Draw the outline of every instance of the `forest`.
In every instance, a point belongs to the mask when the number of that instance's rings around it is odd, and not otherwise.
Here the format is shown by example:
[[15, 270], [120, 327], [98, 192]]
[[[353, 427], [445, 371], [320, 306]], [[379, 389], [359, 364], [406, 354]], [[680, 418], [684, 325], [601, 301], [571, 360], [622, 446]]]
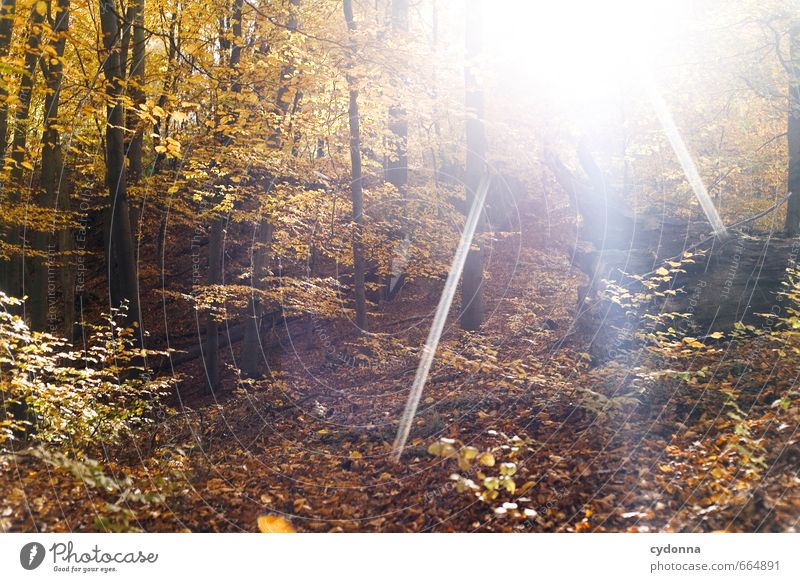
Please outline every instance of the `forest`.
[[795, 532], [800, 530], [800, 109], [800, 3], [795, 0], [547, 1], [502, 0], [0, 0], [0, 532]]

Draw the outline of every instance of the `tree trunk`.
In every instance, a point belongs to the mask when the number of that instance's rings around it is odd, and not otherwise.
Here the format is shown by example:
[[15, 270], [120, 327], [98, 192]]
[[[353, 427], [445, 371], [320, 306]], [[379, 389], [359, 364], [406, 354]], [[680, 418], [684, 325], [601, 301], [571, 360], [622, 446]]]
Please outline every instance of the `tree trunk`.
[[[405, 213], [408, 194], [408, 155], [407, 151], [408, 137], [408, 123], [407, 112], [402, 103], [402, 99], [398, 99], [389, 109], [388, 122], [388, 128], [392, 135], [392, 139], [389, 156], [386, 162], [385, 172], [386, 180], [395, 187], [399, 195], [402, 211], [400, 220], [405, 222]], [[405, 260], [406, 249], [410, 235], [407, 224], [402, 224], [397, 237], [400, 241], [394, 253], [393, 263], [389, 266], [391, 271], [386, 282], [386, 287], [383, 295], [386, 300], [391, 300], [399, 291], [405, 279], [402, 271]], [[398, 40], [408, 34], [409, 27], [409, 0], [392, 0], [392, 29]], [[404, 74], [408, 63], [404, 61], [398, 63], [398, 69]], [[405, 84], [401, 80], [399, 86]]]
[[[481, 20], [482, 0], [468, 0], [466, 20], [466, 65], [465, 69], [466, 137], [467, 147], [465, 177], [467, 208], [471, 207], [485, 169], [485, 160], [487, 145], [484, 124], [484, 96], [475, 70], [477, 66], [482, 44]], [[483, 290], [483, 251], [479, 243], [473, 242], [465, 263], [462, 279], [462, 290], [460, 324], [466, 330], [478, 330], [482, 324], [484, 315]], [[483, 219], [480, 218], [476, 232], [481, 232]]]
[[106, 82], [106, 92], [109, 102], [107, 107], [106, 146], [107, 182], [109, 190], [110, 215], [108, 222], [106, 246], [111, 307], [118, 307], [126, 301], [128, 306], [126, 325], [140, 325], [137, 337], [141, 343], [143, 336], [139, 303], [138, 281], [127, 191], [127, 181], [125, 163], [124, 108], [123, 103], [124, 63], [120, 48], [120, 28], [114, 0], [100, 0], [101, 26], [106, 56], [103, 65]]
[[[211, 224], [209, 236], [208, 258], [209, 266], [207, 284], [212, 285], [221, 285], [223, 281], [223, 250], [224, 226], [222, 217], [214, 217]], [[209, 388], [211, 392], [218, 388], [220, 379], [219, 350], [219, 323], [213, 310], [207, 315], [206, 336], [206, 353], [205, 357], [207, 378], [209, 383]]]
[[[398, 191], [403, 199], [407, 194], [408, 170], [407, 148], [408, 130], [407, 112], [399, 100], [389, 108], [388, 127], [393, 136], [390, 159], [386, 162], [386, 178]], [[392, 0], [392, 29], [397, 37], [407, 34], [409, 29], [408, 22], [409, 0]], [[402, 62], [397, 64], [402, 72], [407, 64], [406, 63]]]
[[[356, 321], [357, 327], [363, 332], [367, 331], [367, 319], [365, 285], [365, 264], [363, 248], [363, 195], [362, 180], [360, 126], [358, 103], [358, 92], [354, 79], [348, 74], [349, 96], [349, 104], [348, 111], [350, 135], [350, 151], [352, 174], [351, 178], [352, 210], [354, 229], [352, 241], [354, 270], [354, 286]], [[352, 0], [344, 0], [343, 5], [344, 14], [348, 28], [351, 32], [356, 30], [356, 25], [353, 14]], [[356, 48], [353, 47], [353, 56]]]
[[[247, 318], [240, 367], [244, 377], [255, 378], [260, 376], [260, 364], [266, 355], [260, 332], [261, 322], [263, 318], [263, 301], [261, 295], [265, 287], [265, 279], [267, 275], [271, 253], [271, 244], [274, 230], [269, 215], [263, 214], [256, 228], [253, 247], [251, 251], [251, 293], [248, 301]], [[289, 110], [290, 102], [288, 98], [289, 90], [289, 80], [294, 73], [294, 65], [288, 64], [281, 68], [279, 85], [276, 97], [276, 104], [281, 114], [281, 121], [284, 120]], [[297, 15], [295, 10], [301, 0], [290, 0], [290, 11], [287, 26], [290, 35], [297, 30]], [[273, 146], [279, 149], [282, 147], [282, 138], [278, 127], [270, 140]], [[296, 96], [295, 103], [299, 97]]]
[[[133, 0], [130, 9], [133, 27], [131, 60], [127, 86], [134, 109], [145, 102], [145, 94], [144, 90], [145, 76], [146, 41], [144, 25], [144, 16], [145, 0]], [[127, 129], [131, 138], [126, 148], [128, 163], [128, 179], [131, 184], [138, 184], [142, 177], [143, 171], [142, 163], [143, 155], [143, 129], [144, 125], [137, 115], [131, 112], [126, 117]], [[131, 220], [134, 237], [138, 241], [140, 213], [139, 205], [135, 203], [131, 209]]]
[[[18, 205], [22, 200], [23, 179], [25, 168], [22, 164], [26, 161], [28, 126], [32, 94], [39, 55], [44, 14], [40, 14], [34, 6], [31, 13], [30, 26], [24, 60], [24, 70], [21, 78], [15, 117], [14, 131], [11, 146], [12, 167], [9, 179], [10, 183], [8, 188], [10, 205]], [[19, 250], [13, 250], [9, 262], [5, 264], [3, 287], [5, 292], [11, 296], [22, 297], [25, 291], [22, 276], [22, 260], [14, 254]], [[8, 230], [8, 243], [24, 249], [25, 241], [21, 239], [20, 226], [12, 223]]]
[[271, 245], [273, 233], [273, 225], [267, 220], [262, 220], [254, 237], [254, 243], [251, 255], [252, 275], [251, 290], [248, 307], [241, 361], [241, 369], [244, 377], [255, 378], [260, 376], [260, 364], [262, 356], [266, 356], [261, 336], [261, 322], [263, 318], [263, 300], [261, 294], [264, 288], [264, 279], [268, 271], [269, 260], [271, 255]]
[[[2, 4], [0, 4], [0, 59], [4, 59], [9, 55], [11, 43], [14, 17], [16, 9], [16, 0], [2, 0]], [[8, 136], [8, 93], [4, 83], [0, 83], [0, 166], [5, 158]]]
[[[128, 86], [130, 97], [135, 107], [145, 102], [145, 93], [144, 89], [145, 79], [146, 40], [144, 25], [144, 18], [145, 0], [133, 0], [132, 8], [133, 16], [133, 36], [131, 60]], [[142, 164], [143, 125], [135, 115], [131, 115], [128, 120], [128, 128], [132, 133], [127, 152], [129, 165], [128, 174], [131, 183], [136, 183], [142, 178]]]
[[[58, 122], [63, 66], [62, 62], [69, 23], [70, 0], [58, 0], [53, 11], [52, 2], [48, 2], [53, 38], [51, 45], [56, 57], [41, 61], [47, 89], [44, 105], [44, 127], [42, 141], [42, 157], [41, 186], [44, 191], [38, 202], [40, 207], [56, 211], [65, 207], [61, 192], [63, 166], [60, 145], [60, 133]], [[58, 321], [55, 309], [57, 298], [55, 293], [57, 268], [55, 264], [59, 240], [55, 222], [49, 231], [38, 231], [33, 236], [33, 248], [37, 251], [45, 254], [45, 258], [35, 257], [29, 262], [32, 266], [31, 279], [31, 328], [38, 331], [47, 330], [53, 332]], [[64, 300], [67, 294], [65, 289]]]
[[[170, 93], [174, 91], [176, 80], [176, 74], [173, 73], [173, 67], [175, 63], [177, 54], [177, 45], [178, 41], [176, 37], [180, 32], [178, 29], [178, 16], [177, 12], [173, 12], [170, 19], [169, 31], [166, 37], [166, 41], [169, 45], [166, 49], [167, 57], [166, 69], [162, 91], [159, 97], [158, 102], [159, 107], [165, 108]], [[153, 131], [158, 141], [169, 136], [169, 124], [170, 118], [168, 114], [165, 118], [158, 118], [158, 121], [154, 124]], [[155, 159], [152, 170], [153, 175], [157, 174], [161, 172], [166, 154], [162, 152], [156, 152]]]
[[[211, 286], [223, 284], [224, 264], [224, 218], [216, 215], [212, 220], [209, 237], [209, 266], [207, 284]], [[232, 92], [239, 92], [241, 87], [238, 78], [237, 68], [241, 59], [242, 13], [243, 0], [234, 0], [231, 11], [230, 24], [233, 39], [230, 43], [226, 40], [221, 40], [221, 47], [230, 47], [229, 64], [232, 72], [233, 80], [231, 87]], [[219, 324], [213, 309], [207, 317], [207, 333], [206, 368], [209, 384], [209, 388], [211, 392], [218, 388], [220, 380], [219, 347]], [[224, 138], [221, 133], [218, 138], [221, 147], [229, 146], [230, 138]]]
[[800, 233], [800, 23], [796, 23], [790, 30], [790, 41], [788, 119], [787, 133], [788, 147], [788, 169], [787, 190], [792, 193], [788, 203], [785, 228], [788, 236], [793, 237]]

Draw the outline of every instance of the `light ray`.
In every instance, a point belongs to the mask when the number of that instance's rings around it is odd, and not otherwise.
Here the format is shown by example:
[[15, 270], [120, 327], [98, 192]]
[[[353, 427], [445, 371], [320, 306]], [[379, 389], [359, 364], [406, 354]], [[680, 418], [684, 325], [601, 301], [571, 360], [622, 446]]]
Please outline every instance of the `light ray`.
[[652, 77], [649, 72], [643, 71], [643, 77], [646, 90], [659, 120], [685, 174], [687, 179], [711, 225], [716, 236], [723, 239], [727, 236], [727, 231], [702, 180], [692, 157], [682, 138], [671, 114]]
[[443, 331], [474, 235], [490, 183], [490, 176], [484, 175], [474, 199], [468, 216], [441, 296], [435, 313], [432, 325], [423, 348], [422, 355], [403, 414], [401, 418], [393, 448], [392, 457], [395, 461], [399, 460], [405, 446], [433, 360], [437, 348]]

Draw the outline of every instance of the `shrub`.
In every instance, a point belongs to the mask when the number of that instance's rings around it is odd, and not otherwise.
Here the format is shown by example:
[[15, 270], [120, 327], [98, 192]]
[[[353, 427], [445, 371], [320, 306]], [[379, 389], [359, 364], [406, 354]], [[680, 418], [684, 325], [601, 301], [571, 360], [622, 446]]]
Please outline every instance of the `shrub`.
[[66, 341], [50, 334], [31, 331], [23, 320], [8, 310], [22, 302], [0, 293], [0, 408], [0, 448], [8, 447], [10, 440], [25, 434], [29, 440], [58, 445], [63, 450], [85, 450], [94, 444], [116, 442], [124, 430], [135, 428], [148, 421], [163, 396], [175, 382], [175, 378], [151, 378], [140, 362], [160, 352], [136, 349], [133, 329], [121, 327], [116, 323], [124, 316], [125, 307], [105, 315], [101, 324], [87, 326], [89, 338], [85, 350], [76, 350]]

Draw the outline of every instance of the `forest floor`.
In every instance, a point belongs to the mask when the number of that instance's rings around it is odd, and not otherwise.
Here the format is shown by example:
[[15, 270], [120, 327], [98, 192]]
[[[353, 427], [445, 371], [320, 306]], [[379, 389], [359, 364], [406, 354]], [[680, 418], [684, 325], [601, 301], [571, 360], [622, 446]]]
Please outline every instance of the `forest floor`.
[[[566, 228], [523, 213], [523, 233], [493, 239], [487, 255], [487, 324], [479, 334], [463, 334], [451, 316], [402, 461], [395, 463], [388, 457], [442, 282], [410, 282], [396, 299], [373, 310], [370, 338], [360, 341], [349, 321], [318, 321], [308, 318], [286, 324], [279, 332], [281, 347], [271, 355], [271, 378], [237, 385], [232, 378], [217, 397], [201, 394], [202, 363], [197, 360], [178, 369], [185, 376], [174, 414], [155, 423], [150, 429], [104, 451], [103, 471], [123, 485], [115, 489], [99, 477], [27, 456], [3, 463], [0, 484], [0, 530], [83, 531], [104, 527], [150, 531], [256, 531], [259, 515], [283, 515], [297, 531], [797, 531], [800, 508], [800, 450], [797, 433], [800, 405], [794, 385], [797, 363], [776, 358], [769, 347], [754, 340], [694, 359], [686, 365], [699, 367], [704, 356], [716, 370], [710, 378], [686, 381], [666, 377], [643, 388], [635, 374], [649, 359], [591, 366], [583, 338], [573, 329], [576, 292], [582, 278], [569, 264]], [[492, 453], [492, 461], [459, 466], [456, 460], [430, 454], [427, 449], [441, 438]], [[723, 393], [744, 364], [752, 381], [734, 382], [744, 419], [730, 416]], [[495, 499], [478, 496], [494, 476], [503, 484]], [[794, 394], [780, 410], [772, 405], [781, 394]]]

